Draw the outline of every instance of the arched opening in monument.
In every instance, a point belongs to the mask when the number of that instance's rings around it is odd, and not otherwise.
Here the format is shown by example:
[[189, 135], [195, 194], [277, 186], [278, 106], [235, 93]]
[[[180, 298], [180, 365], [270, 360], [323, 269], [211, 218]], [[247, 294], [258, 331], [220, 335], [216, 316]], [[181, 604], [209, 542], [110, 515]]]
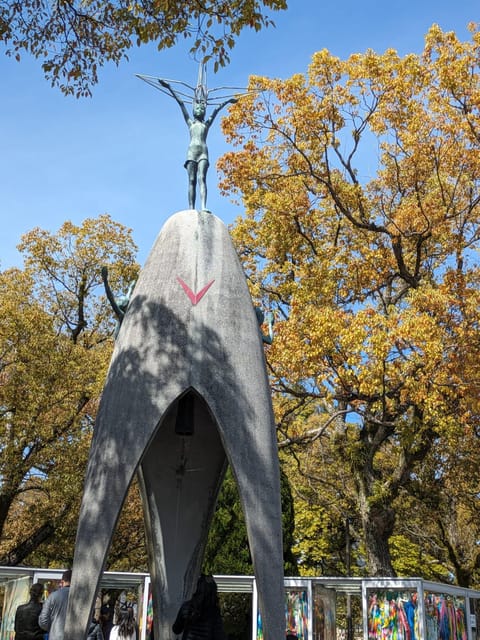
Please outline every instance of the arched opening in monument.
[[139, 471], [140, 484], [145, 515], [149, 569], [152, 574], [160, 577], [153, 586], [154, 606], [162, 619], [172, 620], [175, 616], [181, 601], [173, 601], [165, 594], [180, 594], [186, 598], [200, 571], [209, 530], [218, 494], [226, 468], [226, 455], [217, 423], [205, 400], [195, 389], [190, 387], [174, 400], [160, 421], [140, 464]]

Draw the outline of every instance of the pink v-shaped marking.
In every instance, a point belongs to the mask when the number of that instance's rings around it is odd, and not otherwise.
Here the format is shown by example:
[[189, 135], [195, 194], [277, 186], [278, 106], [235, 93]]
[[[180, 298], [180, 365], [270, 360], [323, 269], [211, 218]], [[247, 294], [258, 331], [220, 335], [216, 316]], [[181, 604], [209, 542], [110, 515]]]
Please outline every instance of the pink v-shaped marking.
[[203, 297], [214, 282], [214, 280], [211, 281], [195, 294], [190, 288], [181, 278], [177, 276], [177, 280], [180, 284], [190, 300], [194, 307]]

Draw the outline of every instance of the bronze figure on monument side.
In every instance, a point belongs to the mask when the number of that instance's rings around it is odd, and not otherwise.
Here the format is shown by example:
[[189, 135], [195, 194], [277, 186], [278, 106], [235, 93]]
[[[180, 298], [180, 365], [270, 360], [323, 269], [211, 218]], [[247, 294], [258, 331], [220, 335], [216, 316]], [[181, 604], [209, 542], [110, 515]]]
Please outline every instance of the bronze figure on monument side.
[[101, 274], [104, 285], [106, 295], [115, 314], [117, 323], [115, 328], [114, 337], [116, 338], [127, 309], [136, 281], [130, 283], [126, 294], [117, 298], [114, 295], [111, 289], [108, 279], [108, 268], [104, 266], [101, 270]]

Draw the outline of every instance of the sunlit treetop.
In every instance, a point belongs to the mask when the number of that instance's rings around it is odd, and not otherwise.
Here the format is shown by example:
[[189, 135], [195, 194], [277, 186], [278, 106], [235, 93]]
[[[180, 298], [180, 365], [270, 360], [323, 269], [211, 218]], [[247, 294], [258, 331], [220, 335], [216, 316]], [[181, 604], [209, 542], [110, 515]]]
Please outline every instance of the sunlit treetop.
[[[224, 195], [237, 197], [244, 212], [232, 230], [255, 299], [276, 313], [275, 339], [266, 353], [274, 391], [301, 407], [308, 400], [327, 412], [318, 429], [342, 411], [349, 416], [344, 426], [331, 422], [329, 433], [354, 482], [354, 504], [358, 504], [369, 569], [373, 575], [391, 575], [392, 565], [384, 542], [394, 532], [394, 505], [432, 449], [450, 446], [456, 433], [469, 434], [478, 426], [480, 320], [480, 32], [472, 24], [470, 40], [465, 42], [435, 26], [428, 31], [423, 52], [401, 56], [391, 48], [381, 53], [369, 50], [342, 60], [325, 50], [315, 53], [307, 71], [286, 79], [250, 78], [249, 93], [232, 107], [222, 126], [234, 148], [219, 161]], [[284, 439], [312, 440], [304, 420], [296, 421], [306, 432], [292, 434], [291, 424], [286, 424]]]

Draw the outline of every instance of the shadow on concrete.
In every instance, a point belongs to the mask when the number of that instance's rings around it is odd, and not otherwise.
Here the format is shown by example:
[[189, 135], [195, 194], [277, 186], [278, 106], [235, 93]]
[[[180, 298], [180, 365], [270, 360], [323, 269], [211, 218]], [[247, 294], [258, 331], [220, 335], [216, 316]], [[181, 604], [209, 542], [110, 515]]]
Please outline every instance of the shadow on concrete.
[[[279, 516], [278, 464], [270, 414], [270, 400], [261, 389], [266, 386], [258, 377], [257, 353], [249, 359], [249, 346], [243, 343], [241, 332], [228, 337], [193, 316], [195, 310], [186, 299], [180, 313], [174, 313], [170, 307], [139, 294], [133, 297], [118, 337], [98, 413], [87, 471], [78, 531], [65, 640], [85, 638], [95, 597], [117, 521], [134, 474], [139, 471], [145, 501], [150, 570], [155, 584], [155, 607], [163, 638], [169, 637], [174, 608], [189, 591], [199, 570], [211, 518], [227, 459], [232, 466], [245, 514], [254, 565], [260, 574], [259, 589], [261, 601], [271, 572], [276, 570], [275, 558], [282, 555], [276, 520]], [[186, 397], [193, 396], [193, 425], [191, 434], [179, 432], [178, 414]], [[245, 331], [257, 330], [253, 310], [253, 322], [249, 319]]]

